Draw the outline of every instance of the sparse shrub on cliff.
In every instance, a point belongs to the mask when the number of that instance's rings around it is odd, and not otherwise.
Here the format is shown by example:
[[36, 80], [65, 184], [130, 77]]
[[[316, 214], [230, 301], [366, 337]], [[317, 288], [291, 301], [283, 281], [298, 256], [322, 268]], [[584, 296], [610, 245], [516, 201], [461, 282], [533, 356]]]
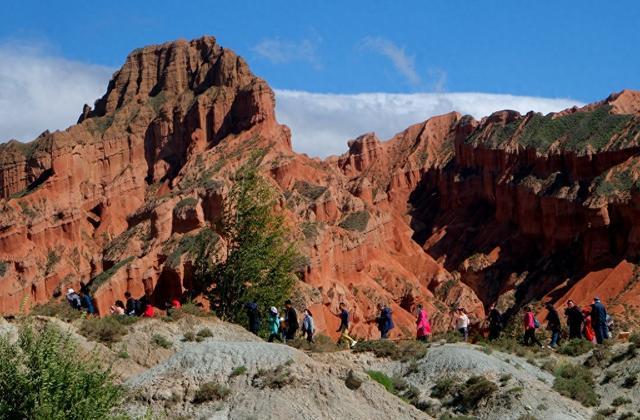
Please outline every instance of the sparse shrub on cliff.
[[0, 277], [3, 277], [6, 273], [8, 269], [8, 263], [4, 261], [0, 261]]
[[280, 365], [272, 369], [262, 369], [258, 370], [257, 374], [253, 376], [252, 383], [253, 386], [261, 389], [267, 388], [276, 389], [282, 388], [293, 383], [294, 379], [288, 366], [286, 365]]
[[127, 258], [113, 265], [113, 266], [94, 277], [89, 283], [89, 287], [91, 292], [95, 293], [99, 288], [103, 284], [122, 268], [126, 266], [132, 262], [136, 257], [131, 256]]
[[181, 200], [176, 204], [175, 209], [177, 211], [188, 208], [193, 208], [197, 205], [198, 201], [196, 198], [192, 197], [188, 197]]
[[555, 378], [553, 389], [565, 396], [578, 401], [587, 407], [598, 405], [599, 397], [595, 391], [595, 386], [592, 372], [586, 368], [582, 366], [566, 363], [559, 366], [554, 372]]
[[296, 181], [293, 188], [296, 192], [297, 191], [303, 196], [313, 201], [320, 197], [327, 189], [327, 188], [319, 185], [315, 185], [310, 183], [306, 181]]
[[80, 318], [83, 316], [83, 312], [77, 310], [72, 308], [66, 300], [52, 300], [46, 303], [33, 307], [31, 311], [32, 315], [55, 317], [66, 322], [70, 322]]
[[172, 343], [172, 342], [165, 337], [159, 334], [154, 334], [151, 340], [154, 345], [167, 349], [171, 348], [173, 344]]
[[363, 210], [363, 211], [354, 212], [347, 215], [339, 224], [340, 227], [347, 230], [354, 231], [364, 232], [367, 226], [370, 216], [368, 212]]
[[215, 310], [221, 318], [239, 323], [246, 323], [246, 314], [242, 307], [246, 301], [255, 301], [260, 308], [279, 307], [289, 295], [295, 278], [294, 272], [299, 256], [295, 242], [291, 241], [292, 236], [284, 222], [283, 215], [275, 212], [276, 196], [272, 188], [259, 174], [257, 169], [261, 160], [261, 155], [255, 155], [234, 174], [234, 183], [227, 200], [223, 221], [223, 235], [227, 241], [226, 258], [214, 264], [207, 254], [196, 260], [194, 278], [202, 278], [204, 282], [216, 279], [209, 296]]
[[104, 344], [109, 345], [119, 341], [127, 332], [125, 327], [114, 317], [106, 317], [104, 318], [91, 318], [83, 320], [79, 330], [80, 334], [92, 340], [98, 341]]
[[302, 223], [301, 229], [303, 233], [306, 240], [312, 242], [317, 238], [319, 232], [318, 229], [318, 224], [319, 223], [306, 221]]
[[585, 353], [589, 351], [594, 347], [592, 343], [586, 340], [580, 339], [572, 339], [563, 343], [558, 350], [559, 353], [564, 354], [570, 356], [578, 356]]
[[45, 266], [45, 273], [50, 273], [60, 260], [61, 258], [60, 256], [56, 250], [49, 250], [48, 252], [46, 261]]
[[79, 355], [76, 346], [69, 337], [51, 325], [47, 325], [42, 332], [36, 332], [29, 326], [21, 327], [18, 342], [12, 343], [5, 337], [0, 337], [0, 418], [13, 419], [98, 419], [111, 418], [114, 409], [122, 399], [123, 393], [121, 387], [115, 385], [110, 371], [99, 366], [94, 358]]
[[209, 382], [202, 384], [194, 396], [193, 403], [198, 404], [213, 401], [222, 400], [226, 398], [231, 392], [230, 388], [224, 385], [213, 382]]

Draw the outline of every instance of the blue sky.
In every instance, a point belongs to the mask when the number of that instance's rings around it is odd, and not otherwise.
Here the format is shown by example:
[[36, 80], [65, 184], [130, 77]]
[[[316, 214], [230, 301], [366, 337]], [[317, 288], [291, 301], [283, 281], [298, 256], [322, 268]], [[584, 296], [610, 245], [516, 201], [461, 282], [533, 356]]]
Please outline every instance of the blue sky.
[[[365, 92], [422, 93], [476, 92], [547, 98], [568, 98], [576, 103], [591, 102], [623, 88], [640, 89], [640, 2], [634, 1], [459, 1], [325, 1], [321, 2], [265, 1], [116, 1], [102, 2], [80, 1], [48, 2], [25, 0], [4, 3], [0, 23], [0, 45], [19, 50], [26, 45], [35, 54], [79, 64], [102, 66], [110, 71], [120, 66], [128, 52], [137, 47], [179, 38], [191, 39], [204, 34], [215, 35], [223, 46], [233, 49], [247, 59], [252, 69], [277, 89], [321, 93], [355, 94]], [[0, 139], [6, 139], [3, 129], [0, 125]]]

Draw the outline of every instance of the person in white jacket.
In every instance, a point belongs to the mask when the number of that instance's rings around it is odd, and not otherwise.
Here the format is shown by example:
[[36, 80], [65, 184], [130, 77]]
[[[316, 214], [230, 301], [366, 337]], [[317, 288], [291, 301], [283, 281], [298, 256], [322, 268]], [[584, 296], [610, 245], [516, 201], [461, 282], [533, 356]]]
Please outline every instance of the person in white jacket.
[[315, 328], [312, 314], [309, 309], [305, 309], [303, 313], [304, 315], [302, 326], [302, 331], [306, 336], [307, 340], [310, 344], [314, 343], [313, 336], [315, 332]]

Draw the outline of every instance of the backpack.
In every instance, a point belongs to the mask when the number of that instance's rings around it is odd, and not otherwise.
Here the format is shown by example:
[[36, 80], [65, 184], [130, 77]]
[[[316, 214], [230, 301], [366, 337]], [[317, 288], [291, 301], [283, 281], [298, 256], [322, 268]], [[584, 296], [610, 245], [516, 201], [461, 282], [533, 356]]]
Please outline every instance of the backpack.
[[540, 328], [541, 325], [537, 318], [534, 317], [534, 328], [536, 329]]

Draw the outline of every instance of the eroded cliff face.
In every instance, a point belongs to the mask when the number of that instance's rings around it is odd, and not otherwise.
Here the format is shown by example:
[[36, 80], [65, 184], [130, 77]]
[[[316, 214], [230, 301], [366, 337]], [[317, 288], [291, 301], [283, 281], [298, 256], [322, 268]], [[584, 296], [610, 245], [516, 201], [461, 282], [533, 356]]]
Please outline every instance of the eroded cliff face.
[[187, 252], [191, 236], [218, 225], [233, 172], [258, 148], [266, 154], [260, 168], [281, 193], [280, 208], [285, 213], [308, 260], [295, 291], [297, 303], [311, 307], [319, 328], [329, 333], [337, 330], [337, 305], [343, 300], [352, 308], [357, 336], [375, 336], [376, 305], [381, 302], [392, 306], [397, 327], [393, 335], [413, 335], [415, 305], [423, 302], [440, 330], [450, 323], [450, 307], [464, 306], [481, 320], [485, 305], [497, 301], [506, 309], [545, 296], [561, 304], [569, 297], [590, 298], [581, 284], [590, 284], [620, 310], [636, 303], [640, 289], [635, 282], [638, 242], [639, 94], [627, 91], [594, 105], [549, 116], [502, 111], [480, 121], [453, 112], [413, 126], [385, 142], [368, 133], [350, 142], [347, 154], [321, 161], [291, 151], [289, 128], [276, 123], [273, 90], [262, 80], [254, 76], [240, 57], [218, 45], [212, 36], [142, 48], [131, 53], [93, 109], [85, 106], [78, 124], [62, 132], [44, 133], [30, 144], [11, 142], [0, 146], [0, 313], [14, 313], [45, 301], [66, 288], [90, 281], [101, 314], [128, 290], [137, 295], [147, 294], [157, 307], [190, 288], [192, 266]]

